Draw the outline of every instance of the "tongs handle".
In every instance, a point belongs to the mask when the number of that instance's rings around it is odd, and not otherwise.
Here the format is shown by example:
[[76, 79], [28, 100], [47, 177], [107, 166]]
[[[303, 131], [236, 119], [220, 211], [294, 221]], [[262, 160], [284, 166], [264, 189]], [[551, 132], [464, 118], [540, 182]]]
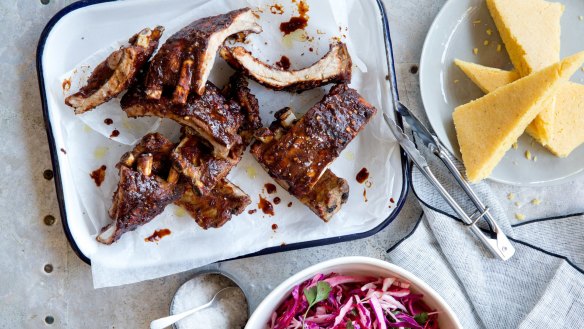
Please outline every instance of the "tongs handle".
[[[478, 216], [475, 219], [468, 216], [442, 186], [437, 187], [446, 200], [453, 209], [461, 218], [466, 225], [487, 245], [491, 252], [503, 260], [511, 258], [515, 252], [515, 249], [490, 213], [488, 207], [485, 206], [462, 175], [445, 151], [439, 146], [432, 146], [431, 150], [435, 155], [439, 157], [453, 176], [459, 185], [465, 192], [476, 207]], [[476, 224], [480, 218], [484, 218], [493, 233], [493, 237], [486, 236]], [[436, 179], [430, 171], [430, 174], [434, 180]], [[444, 193], [448, 194], [447, 197]]]

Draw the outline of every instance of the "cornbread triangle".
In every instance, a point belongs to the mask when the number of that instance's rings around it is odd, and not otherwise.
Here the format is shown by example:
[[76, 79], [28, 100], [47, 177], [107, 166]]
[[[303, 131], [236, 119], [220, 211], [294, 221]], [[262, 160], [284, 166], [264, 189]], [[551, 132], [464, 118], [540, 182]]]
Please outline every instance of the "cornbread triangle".
[[550, 141], [546, 147], [553, 153], [560, 157], [566, 157], [576, 148], [584, 143], [584, 85], [569, 82], [562, 85], [560, 89], [556, 94], [556, 105], [558, 110], [558, 114], [555, 121]]
[[495, 68], [492, 68], [456, 59], [454, 60], [455, 64], [486, 94], [500, 87], [508, 84], [520, 78], [519, 75], [516, 71], [507, 71]]
[[[560, 60], [560, 39], [561, 31], [560, 20], [565, 7], [559, 3], [554, 3], [541, 0], [487, 0], [487, 5], [515, 68], [521, 77], [527, 76], [534, 71], [538, 71], [555, 63]], [[552, 97], [543, 105], [543, 109], [525, 131], [544, 146], [549, 142], [550, 132], [553, 128], [553, 121], [555, 117], [555, 99]]]
[[456, 108], [453, 114], [453, 118], [461, 153], [469, 181], [475, 182], [488, 177], [505, 153], [524, 131], [541, 110], [541, 105], [548, 98], [554, 94], [563, 81], [567, 81], [584, 63], [584, 51], [567, 58], [562, 61], [498, 89], [474, 101]]
[[[568, 82], [563, 84], [555, 95], [556, 99], [556, 117], [550, 135], [550, 139], [545, 147], [556, 156], [561, 157], [566, 157], [576, 148], [584, 143], [584, 85]], [[486, 93], [492, 92], [494, 90], [516, 80], [518, 77], [514, 71], [506, 71], [475, 64], [459, 61], [457, 59], [456, 63], [473, 82]]]
[[538, 71], [560, 61], [560, 36], [561, 32], [560, 21], [564, 8], [562, 4], [549, 2], [541, 0], [487, 0], [487, 6], [508, 52], [514, 66], [521, 76], [526, 76], [535, 71]]

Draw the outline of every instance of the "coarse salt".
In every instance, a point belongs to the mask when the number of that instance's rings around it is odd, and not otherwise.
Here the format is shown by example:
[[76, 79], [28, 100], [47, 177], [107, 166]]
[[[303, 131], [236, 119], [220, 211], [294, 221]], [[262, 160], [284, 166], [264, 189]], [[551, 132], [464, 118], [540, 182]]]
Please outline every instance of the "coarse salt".
[[176, 323], [175, 325], [177, 329], [191, 329], [202, 328], [225, 329], [236, 329], [245, 327], [248, 317], [248, 305], [244, 293], [229, 279], [221, 275], [212, 273], [200, 275], [188, 281], [181, 286], [177, 292], [174, 298], [171, 309], [171, 314], [177, 314], [205, 304], [209, 302], [217, 292], [226, 287], [235, 287], [238, 289], [233, 289], [221, 294], [222, 297], [217, 301], [215, 305], [206, 309], [200, 311]]

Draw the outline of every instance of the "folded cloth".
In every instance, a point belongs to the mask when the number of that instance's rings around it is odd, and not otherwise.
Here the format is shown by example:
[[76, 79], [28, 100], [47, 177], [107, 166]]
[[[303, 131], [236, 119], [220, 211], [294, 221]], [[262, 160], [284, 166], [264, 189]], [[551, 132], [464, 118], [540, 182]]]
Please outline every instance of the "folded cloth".
[[[412, 171], [412, 190], [418, 198], [424, 211], [418, 223], [408, 237], [398, 244], [390, 248], [388, 255], [390, 261], [412, 272], [425, 281], [441, 295], [455, 312], [464, 328], [584, 328], [584, 223], [583, 214], [538, 220], [512, 225], [486, 182], [474, 184], [473, 189], [490, 209], [491, 213], [501, 228], [512, 241], [517, 253], [508, 261], [502, 261], [494, 257], [457, 217], [434, 188], [415, 167]], [[419, 146], [421, 152], [427, 159], [431, 169], [446, 188], [470, 214], [476, 210], [444, 165], [423, 146]]]

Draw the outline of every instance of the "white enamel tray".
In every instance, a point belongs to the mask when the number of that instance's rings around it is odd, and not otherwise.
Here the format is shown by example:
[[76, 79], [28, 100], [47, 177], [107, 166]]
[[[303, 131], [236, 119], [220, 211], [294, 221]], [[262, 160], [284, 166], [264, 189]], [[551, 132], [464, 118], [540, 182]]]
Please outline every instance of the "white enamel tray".
[[[460, 155], [452, 118], [454, 108], [484, 95], [452, 62], [455, 58], [487, 66], [508, 69], [513, 68], [505, 51], [496, 52], [497, 45], [502, 43], [484, 0], [450, 0], [444, 6], [436, 18], [429, 31], [423, 49], [420, 67], [420, 80], [422, 97], [427, 116], [440, 141], [460, 160]], [[567, 158], [561, 159], [554, 156], [525, 134], [519, 139], [518, 148], [509, 150], [501, 162], [490, 176], [490, 180], [513, 185], [547, 185], [565, 183], [584, 171], [584, 146], [577, 149]], [[561, 57], [584, 50], [584, 22], [579, 17], [584, 15], [584, 0], [559, 0], [567, 7], [562, 17]], [[580, 83], [584, 83], [584, 72], [580, 71], [571, 79]], [[529, 160], [524, 156], [527, 149], [537, 161]], [[487, 29], [494, 31], [492, 37], [486, 34]], [[474, 47], [479, 49], [478, 55], [473, 54]], [[489, 40], [489, 46], [484, 46], [484, 40]]]
[[[329, 225], [324, 223], [280, 189], [281, 205], [277, 207], [275, 217], [250, 216], [247, 210], [257, 208], [258, 195], [265, 184], [272, 181], [249, 155], [243, 162], [257, 167], [257, 188], [246, 191], [254, 201], [242, 215], [234, 218], [221, 229], [204, 231], [198, 228], [195, 222], [182, 218], [177, 226], [172, 228], [173, 234], [157, 244], [136, 243], [112, 253], [111, 264], [119, 270], [129, 266], [134, 269], [186, 263], [196, 266], [204, 265], [196, 260], [209, 238], [220, 239], [227, 250], [232, 241], [242, 239], [248, 248], [227, 254], [239, 257], [309, 247], [361, 238], [374, 234], [390, 223], [401, 209], [407, 193], [408, 167], [402, 152], [382, 121], [380, 112], [370, 125], [335, 163], [332, 169], [344, 171], [350, 168], [354, 174], [343, 176], [351, 185], [351, 199]], [[122, 40], [144, 27], [167, 22], [209, 1], [190, 1], [134, 0], [130, 1], [83, 1], [75, 3], [59, 12], [48, 24], [40, 39], [37, 56], [39, 80], [60, 208], [65, 232], [73, 248], [82, 259], [89, 263], [93, 256], [107, 248], [119, 248], [119, 242], [111, 246], [100, 245], [95, 240], [98, 228], [90, 219], [84, 206], [92, 198], [79, 198], [79, 184], [93, 184], [85, 174], [78, 175], [73, 172], [69, 160], [73, 149], [84, 153], [85, 141], [67, 139], [66, 129], [62, 124], [72, 111], [50, 92], [56, 80], [86, 57], [118, 40]], [[379, 86], [379, 90], [369, 87], [359, 91], [381, 111], [393, 114], [397, 121], [402, 122], [393, 112], [391, 102], [397, 95], [388, 23], [381, 1], [369, 0], [361, 3], [362, 9], [350, 16], [349, 32], [352, 25], [367, 23], [360, 27], [368, 29], [368, 38], [355, 40], [354, 52], [375, 60], [366, 62], [367, 71], [359, 76], [371, 86]], [[391, 177], [387, 186], [373, 185], [368, 198], [375, 198], [374, 191], [393, 191], [391, 195], [382, 195], [387, 200], [381, 217], [350, 216], [351, 212], [362, 211], [373, 204], [364, 202], [363, 192], [364, 186], [356, 183], [354, 175], [374, 157], [362, 152], [363, 146], [373, 142], [391, 143], [391, 152], [386, 155], [390, 167], [370, 174], [375, 177]], [[163, 225], [176, 225], [168, 221], [162, 223], [155, 220], [125, 235], [138, 241]], [[245, 169], [240, 169], [229, 177], [237, 184], [245, 184]], [[259, 229], [269, 231], [271, 236], [268, 240], [254, 239], [254, 232]], [[264, 125], [272, 120], [271, 108], [261, 108]], [[225, 2], [234, 9], [246, 6], [246, 1]], [[343, 222], [345, 229], [342, 234], [334, 233], [333, 226]], [[102, 223], [108, 223], [107, 209], [103, 209]], [[280, 228], [276, 233], [271, 232], [271, 223], [277, 223]], [[294, 222], [280, 221], [280, 217], [291, 217], [295, 216]], [[164, 250], [184, 249], [188, 252], [168, 253]], [[123, 145], [116, 148], [118, 153], [131, 147]], [[103, 143], [110, 145], [114, 142], [103, 136]], [[123, 258], [124, 253], [135, 255], [131, 260]], [[291, 56], [292, 62], [302, 62], [302, 58]], [[292, 208], [286, 208], [287, 201], [295, 201]], [[313, 14], [308, 24], [317, 24]], [[303, 238], [297, 238], [299, 232], [294, 231], [301, 228]], [[94, 141], [96, 131], [88, 131]], [[286, 235], [295, 235], [294, 239], [287, 239]], [[231, 257], [221, 255], [218, 260]], [[162, 271], [158, 275], [171, 273]], [[112, 162], [107, 168], [114, 168]], [[254, 223], [249, 228], [246, 223]], [[286, 97], [303, 97], [294, 95]]]

